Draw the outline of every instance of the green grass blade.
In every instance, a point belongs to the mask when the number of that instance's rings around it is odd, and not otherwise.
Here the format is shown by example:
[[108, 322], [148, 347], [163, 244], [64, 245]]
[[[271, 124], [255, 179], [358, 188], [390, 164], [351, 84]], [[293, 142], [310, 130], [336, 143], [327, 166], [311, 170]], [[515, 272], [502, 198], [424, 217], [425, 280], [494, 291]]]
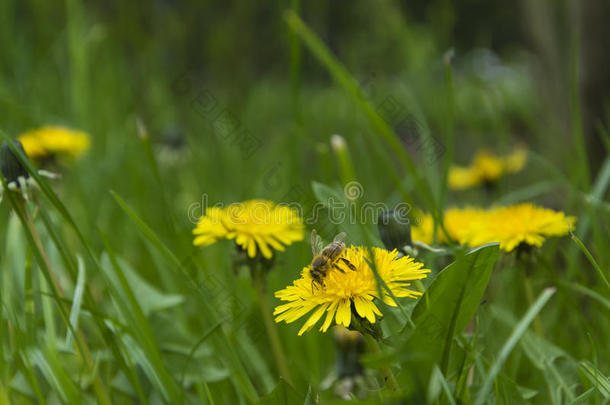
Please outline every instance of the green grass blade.
[[521, 337], [526, 331], [530, 324], [556, 291], [556, 288], [546, 288], [526, 313], [513, 330], [511, 334], [498, 355], [496, 360], [488, 372], [476, 399], [475, 405], [481, 405], [486, 402], [495, 380], [505, 362], [515, 346], [519, 341]]
[[[421, 192], [426, 204], [430, 207], [435, 207], [433, 195], [428, 185], [423, 179], [412, 160], [403, 147], [393, 130], [376, 112], [363, 95], [356, 82], [349, 73], [333, 55], [328, 48], [320, 39], [301, 19], [294, 11], [286, 11], [285, 19], [290, 27], [303, 41], [310, 50], [328, 70], [336, 81], [351, 95], [361, 108], [373, 127], [384, 139], [399, 159], [405, 171], [412, 176]], [[406, 202], [412, 203], [413, 201], [400, 182], [396, 185], [401, 189]]]
[[610, 399], [610, 379], [606, 376], [598, 369], [594, 365], [587, 361], [580, 362], [580, 367], [584, 372], [586, 376], [595, 387], [602, 395], [606, 399]]
[[[201, 304], [202, 310], [206, 315], [207, 320], [214, 326], [220, 319], [215, 309], [210, 306], [205, 292], [202, 288], [185, 269], [183, 265], [179, 260], [146, 223], [140, 219], [137, 215], [117, 193], [111, 191], [112, 195], [119, 205], [123, 210], [137, 226], [144, 237], [147, 240], [171, 263], [177, 268], [180, 272], [191, 284], [201, 297]], [[235, 351], [230, 345], [230, 341], [222, 329], [218, 329], [221, 336], [214, 340], [220, 347], [223, 354], [228, 358], [237, 382], [241, 387], [246, 396], [251, 403], [255, 403], [258, 399], [258, 395], [243, 366]]]
[[[85, 289], [86, 272], [84, 262], [82, 258], [78, 257], [78, 275], [72, 301], [72, 306], [70, 312], [70, 316], [69, 320], [73, 330], [78, 329], [78, 321]], [[67, 348], [72, 346], [73, 339], [74, 337], [70, 329], [66, 333], [65, 345]]]
[[587, 296], [595, 301], [608, 311], [610, 312], [610, 299], [609, 299], [594, 291], [586, 287], [576, 283], [570, 282], [565, 282], [563, 281], [559, 283], [561, 287], [575, 291]]
[[569, 405], [578, 405], [583, 403], [587, 403], [588, 399], [595, 394], [596, 390], [596, 388], [594, 387], [589, 389], [580, 395], [570, 402], [569, 401]]
[[572, 232], [570, 232], [570, 235], [575, 244], [577, 245], [587, 258], [596, 271], [599, 277], [603, 282], [603, 284], [607, 287], [610, 293], [610, 283], [606, 277], [604, 272], [595, 260], [592, 255], [577, 236]]
[[[131, 331], [138, 341], [145, 355], [146, 363], [153, 372], [153, 379], [158, 383], [158, 387], [166, 400], [177, 404], [180, 399], [180, 392], [176, 383], [171, 376], [163, 362], [161, 354], [156, 342], [155, 336], [129, 283], [111, 248], [107, 239], [103, 233], [99, 232], [113, 267], [115, 275], [119, 283], [114, 288], [115, 295], [114, 297], [120, 305], [123, 315], [130, 321]], [[110, 280], [109, 284], [113, 284]]]

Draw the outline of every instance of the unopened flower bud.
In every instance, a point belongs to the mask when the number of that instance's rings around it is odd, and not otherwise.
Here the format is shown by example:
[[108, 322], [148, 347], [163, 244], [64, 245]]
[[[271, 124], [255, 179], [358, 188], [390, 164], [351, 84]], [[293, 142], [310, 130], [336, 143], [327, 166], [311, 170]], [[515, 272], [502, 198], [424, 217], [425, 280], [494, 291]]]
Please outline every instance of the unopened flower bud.
[[346, 146], [346, 142], [344, 138], [340, 135], [336, 134], [333, 134], [330, 139], [330, 142], [331, 146], [335, 152], [339, 152], [345, 150]]
[[[19, 177], [26, 179], [30, 176], [21, 163], [5, 142], [4, 141], [0, 147], [0, 172], [5, 179], [7, 183], [17, 182]], [[13, 140], [14, 145], [25, 155], [25, 152], [21, 143], [17, 140]]]

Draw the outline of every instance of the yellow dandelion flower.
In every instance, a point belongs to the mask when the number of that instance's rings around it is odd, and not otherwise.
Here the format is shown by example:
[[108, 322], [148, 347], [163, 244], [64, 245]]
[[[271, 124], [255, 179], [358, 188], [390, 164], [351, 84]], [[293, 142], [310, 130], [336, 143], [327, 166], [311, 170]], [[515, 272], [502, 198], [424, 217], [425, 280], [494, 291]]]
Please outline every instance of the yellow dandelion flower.
[[[446, 210], [443, 216], [444, 225], [448, 235], [451, 239], [461, 244], [466, 243], [469, 239], [471, 233], [475, 231], [477, 223], [481, 222], [485, 213], [482, 209], [473, 207], [459, 208], [454, 207]], [[429, 244], [433, 243], [434, 227], [434, 222], [431, 214], [423, 214], [420, 218], [418, 225], [412, 227], [412, 240]], [[444, 232], [437, 225], [437, 241], [442, 244], [450, 242]]]
[[487, 212], [482, 208], [467, 206], [469, 207], [459, 208], [455, 207], [447, 209], [444, 216], [445, 226], [451, 238], [461, 244], [467, 245], [471, 239], [473, 234], [477, 233], [479, 228], [485, 223]]
[[206, 210], [206, 214], [200, 218], [196, 227], [193, 231], [195, 238], [193, 243], [197, 246], [208, 246], [218, 241], [218, 240], [226, 238], [229, 232], [222, 221], [225, 214], [223, 209], [218, 207], [211, 207]]
[[479, 150], [470, 165], [465, 167], [461, 166], [452, 166], [449, 171], [448, 178], [449, 188], [456, 190], [461, 190], [487, 183], [492, 183], [496, 181], [503, 175], [507, 173], [514, 173], [522, 170], [526, 162], [527, 152], [522, 148], [516, 148], [510, 155], [503, 157], [498, 156], [486, 149]]
[[471, 232], [468, 242], [469, 246], [476, 246], [491, 242], [500, 242], [500, 248], [508, 252], [512, 251], [521, 244], [540, 247], [547, 237], [566, 235], [573, 226], [576, 220], [574, 216], [567, 216], [563, 213], [529, 203], [522, 203], [516, 205], [492, 208], [487, 213], [485, 218], [479, 224], [475, 224], [476, 232]]
[[[320, 328], [321, 332], [326, 332], [334, 320], [336, 324], [349, 327], [352, 321], [352, 315], [368, 320], [371, 324], [376, 322], [376, 318], [383, 316], [375, 301], [380, 299], [390, 306], [398, 305], [385, 290], [380, 298], [374, 273], [369, 264], [370, 254], [367, 248], [350, 246], [341, 255], [354, 265], [357, 270], [347, 270], [343, 272], [334, 268], [327, 273], [324, 279], [324, 286], [313, 288], [309, 265], [302, 270], [301, 277], [285, 288], [276, 292], [275, 296], [286, 303], [275, 308], [274, 314], [276, 322], [291, 323], [313, 311], [299, 332], [299, 336], [309, 330], [326, 314], [325, 320]], [[399, 257], [398, 250], [389, 251], [378, 248], [372, 248], [375, 268], [395, 297], [417, 298], [422, 293], [408, 288], [412, 284], [408, 281], [424, 279], [431, 270], [423, 268], [423, 264], [408, 256]]]
[[[562, 212], [558, 212], [529, 203], [523, 203], [515, 205], [489, 208], [485, 210], [480, 208], [469, 207], [463, 208], [449, 208], [444, 214], [444, 220], [445, 228], [451, 239], [462, 245], [474, 247], [493, 242], [499, 242], [502, 250], [509, 252], [513, 250], [522, 243], [528, 245], [540, 247], [547, 237], [567, 235], [576, 220], [575, 216], [567, 216]], [[412, 236], [414, 241], [420, 241], [428, 244], [432, 243], [434, 228], [431, 214], [424, 214], [418, 226], [412, 228]], [[437, 238], [439, 243], [447, 243], [447, 240], [439, 229], [437, 229]]]
[[270, 259], [273, 255], [272, 249], [283, 252], [284, 247], [304, 238], [304, 226], [297, 210], [286, 205], [277, 204], [266, 200], [249, 200], [244, 202], [231, 204], [225, 208], [213, 207], [208, 209], [205, 216], [201, 217], [193, 232], [195, 236], [194, 245], [207, 246], [216, 242], [221, 239], [231, 239], [246, 252], [250, 258], [254, 258], [259, 250], [265, 258]]
[[450, 188], [454, 190], [461, 190], [471, 188], [477, 186], [482, 183], [481, 178], [479, 171], [475, 168], [469, 167], [456, 166], [452, 166], [449, 170], [448, 177], [448, 183]]
[[416, 222], [411, 226], [411, 232], [412, 240], [422, 242], [426, 244], [432, 244], [434, 237], [434, 221], [432, 215], [428, 213], [422, 214], [418, 217]]
[[521, 171], [524, 167], [526, 163], [527, 159], [527, 151], [523, 148], [517, 148], [508, 156], [504, 157], [503, 162], [505, 171], [511, 173], [515, 173]]
[[90, 147], [90, 135], [85, 132], [71, 129], [59, 126], [45, 126], [40, 128], [28, 131], [21, 134], [18, 139], [22, 144], [28, 156], [33, 159], [43, 158], [56, 155], [71, 158], [77, 158], [83, 155]]
[[499, 157], [489, 150], [483, 149], [476, 154], [473, 162], [473, 166], [477, 169], [481, 177], [485, 180], [492, 181], [497, 179], [501, 176], [504, 169], [504, 163], [503, 158]]

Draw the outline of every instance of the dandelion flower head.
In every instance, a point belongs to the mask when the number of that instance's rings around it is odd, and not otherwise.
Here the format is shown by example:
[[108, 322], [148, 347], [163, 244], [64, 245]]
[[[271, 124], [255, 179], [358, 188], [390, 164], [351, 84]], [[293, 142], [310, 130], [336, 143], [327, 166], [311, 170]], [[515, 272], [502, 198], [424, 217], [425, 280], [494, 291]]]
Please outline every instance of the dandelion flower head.
[[[523, 203], [514, 205], [494, 207], [485, 209], [471, 207], [463, 208], [449, 208], [444, 215], [445, 228], [451, 239], [462, 245], [474, 247], [493, 242], [499, 242], [502, 250], [509, 252], [513, 250], [521, 244], [540, 247], [548, 237], [561, 236], [566, 235], [572, 227], [576, 220], [574, 216], [567, 216], [563, 212], [541, 207], [531, 203]], [[418, 226], [413, 228], [413, 240], [430, 244], [433, 240], [434, 224], [430, 214], [424, 214]], [[438, 226], [437, 229], [437, 239], [439, 243], [449, 243]]]
[[527, 152], [522, 148], [517, 148], [511, 154], [501, 157], [486, 149], [479, 150], [469, 166], [452, 166], [449, 171], [448, 179], [449, 187], [455, 190], [461, 190], [487, 183], [493, 183], [506, 173], [514, 173], [522, 170], [525, 165], [527, 157]]
[[18, 139], [22, 144], [28, 156], [33, 159], [38, 159], [53, 156], [60, 156], [74, 159], [83, 155], [90, 148], [90, 135], [86, 132], [75, 130], [60, 126], [45, 126], [40, 128], [27, 131], [21, 134]]
[[477, 228], [476, 232], [472, 232], [468, 239], [468, 245], [476, 246], [491, 242], [500, 242], [500, 249], [510, 252], [521, 244], [540, 247], [548, 237], [567, 235], [577, 219], [572, 216], [566, 216], [563, 212], [537, 206], [530, 203], [523, 203], [514, 205], [492, 208], [486, 214], [484, 219]]
[[246, 252], [250, 258], [254, 258], [259, 251], [265, 258], [270, 259], [273, 255], [273, 250], [284, 251], [286, 246], [304, 239], [304, 228], [302, 220], [297, 210], [284, 204], [278, 204], [265, 200], [249, 200], [244, 202], [234, 203], [224, 208], [216, 207], [208, 208], [205, 215], [200, 218], [193, 232], [194, 236], [194, 245], [201, 246], [208, 246], [222, 239], [231, 239]]
[[[446, 234], [437, 223], [436, 234], [438, 243], [445, 244], [449, 243], [450, 239], [464, 245], [470, 239], [470, 235], [476, 231], [477, 225], [482, 219], [485, 212], [482, 208], [472, 207], [461, 208], [453, 207], [447, 209], [444, 214], [443, 218]], [[414, 241], [420, 241], [427, 244], [433, 244], [435, 227], [433, 218], [431, 214], [425, 213], [420, 216], [418, 220], [417, 225], [412, 228], [412, 237]]]
[[[348, 260], [357, 270], [351, 270], [347, 268], [343, 271], [333, 268], [325, 275], [322, 287], [312, 282], [309, 265], [302, 270], [301, 277], [285, 288], [276, 292], [275, 296], [286, 303], [276, 307], [274, 313], [276, 322], [284, 321], [290, 323], [313, 312], [307, 319], [298, 334], [300, 335], [309, 330], [326, 314], [324, 321], [319, 330], [325, 333], [334, 321], [338, 325], [349, 327], [352, 322], [352, 316], [358, 316], [374, 323], [383, 315], [376, 303], [379, 299], [391, 306], [398, 305], [390, 294], [381, 286], [382, 293], [380, 297], [375, 275], [370, 265], [370, 254], [368, 248], [351, 246], [343, 252], [342, 257]], [[422, 294], [410, 288], [410, 281], [424, 279], [431, 270], [423, 268], [423, 264], [408, 256], [399, 257], [398, 250], [389, 251], [378, 248], [371, 248], [376, 271], [396, 298], [408, 297], [415, 298]]]

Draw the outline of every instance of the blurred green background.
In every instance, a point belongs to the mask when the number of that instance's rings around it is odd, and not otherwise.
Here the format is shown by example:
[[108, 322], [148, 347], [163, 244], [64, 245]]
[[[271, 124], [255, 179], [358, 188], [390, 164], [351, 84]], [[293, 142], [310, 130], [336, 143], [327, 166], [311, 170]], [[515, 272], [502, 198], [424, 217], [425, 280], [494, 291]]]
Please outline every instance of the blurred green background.
[[[191, 233], [202, 199], [211, 204], [262, 198], [303, 204], [306, 213], [316, 201], [311, 188], [312, 180], [340, 189], [347, 180], [328, 141], [333, 133], [345, 137], [354, 168], [354, 177], [363, 185], [363, 200], [391, 205], [405, 200], [397, 181], [419, 210], [430, 211], [451, 205], [533, 202], [580, 217], [577, 232], [604, 270], [610, 266], [608, 185], [608, 61], [610, 3], [604, 1], [490, 2], [470, 0], [461, 2], [331, 1], [246, 3], [195, 1], [80, 1], [4, 0], [0, 2], [0, 128], [13, 138], [29, 128], [56, 123], [90, 132], [93, 146], [87, 156], [61, 171], [62, 180], [50, 182], [98, 259], [107, 251], [97, 230], [106, 235], [114, 253], [143, 282], [164, 298], [142, 292], [138, 299], [153, 307], [146, 316], [171, 376], [177, 381], [191, 349], [213, 325], [201, 310], [201, 299], [158, 248], [141, 237], [141, 230], [108, 193], [113, 189], [152, 230], [199, 284], [212, 274], [241, 302], [246, 318], [260, 318], [248, 273], [232, 271], [232, 245], [223, 242], [205, 249], [193, 248]], [[549, 339], [577, 360], [599, 360], [601, 370], [608, 374], [609, 334], [607, 297], [591, 301], [563, 284], [582, 285], [599, 292], [594, 271], [578, 249], [566, 238], [546, 243], [534, 283], [536, 293], [547, 285], [563, 286], [543, 321]], [[254, 402], [242, 385], [251, 385], [259, 397], [268, 394], [279, 381], [263, 334], [249, 340], [238, 323], [224, 325], [232, 349], [224, 351], [221, 341], [204, 342], [189, 376], [188, 401], [209, 401], [208, 388], [218, 403]], [[3, 392], [18, 403], [39, 399], [22, 379], [28, 365], [13, 359], [17, 346], [8, 336], [12, 317], [33, 316], [33, 347], [49, 333], [43, 294], [35, 296], [33, 313], [24, 305], [22, 268], [32, 263], [32, 252], [5, 203], [0, 206], [0, 238], [3, 280]], [[502, 180], [494, 190], [478, 189], [456, 193], [447, 191], [442, 171], [451, 163], [466, 164], [480, 147], [508, 153], [515, 145], [525, 145], [531, 152], [526, 171]], [[310, 384], [316, 392], [332, 368], [333, 338], [314, 332], [297, 339], [298, 324], [277, 326], [297, 379], [295, 388], [303, 398]], [[104, 318], [116, 316], [107, 282], [97, 271], [76, 233], [48, 203], [42, 203], [69, 257], [84, 256], [88, 287]], [[115, 401], [128, 403], [137, 397], [93, 321], [91, 313], [83, 316], [83, 329]], [[306, 242], [289, 247], [269, 276], [267, 294], [274, 306], [273, 292], [291, 282], [312, 257]], [[295, 30], [288, 9], [296, 13], [344, 66], [363, 99], [353, 96], [328, 62], [303, 42], [303, 31]], [[507, 363], [506, 377], [539, 392], [532, 400], [537, 403], [562, 402], [542, 387], [548, 374], [530, 372], [521, 352]], [[364, 112], [362, 99], [394, 130], [431, 194], [431, 201], [380, 133], [379, 125]], [[497, 302], [519, 319], [525, 309], [514, 278], [508, 270], [497, 273], [490, 288]], [[511, 330], [486, 317], [481, 351], [493, 358]], [[68, 297], [77, 283], [61, 260], [56, 244], [44, 239]], [[161, 402], [163, 388], [142, 366], [137, 371], [147, 398]], [[449, 259], [425, 254], [425, 265], [438, 273]], [[49, 381], [40, 388], [45, 398], [66, 402]], [[235, 354], [244, 364], [249, 384], [234, 376]], [[413, 136], [434, 140], [432, 152], [415, 146]], [[74, 369], [67, 372], [77, 382], [77, 359], [57, 357]], [[94, 400], [90, 385], [77, 383], [83, 399]], [[325, 226], [323, 237], [330, 239], [337, 230]], [[357, 232], [351, 236], [353, 243], [366, 242]], [[247, 146], [236, 134], [249, 134]], [[165, 302], [157, 308], [149, 300]]]

